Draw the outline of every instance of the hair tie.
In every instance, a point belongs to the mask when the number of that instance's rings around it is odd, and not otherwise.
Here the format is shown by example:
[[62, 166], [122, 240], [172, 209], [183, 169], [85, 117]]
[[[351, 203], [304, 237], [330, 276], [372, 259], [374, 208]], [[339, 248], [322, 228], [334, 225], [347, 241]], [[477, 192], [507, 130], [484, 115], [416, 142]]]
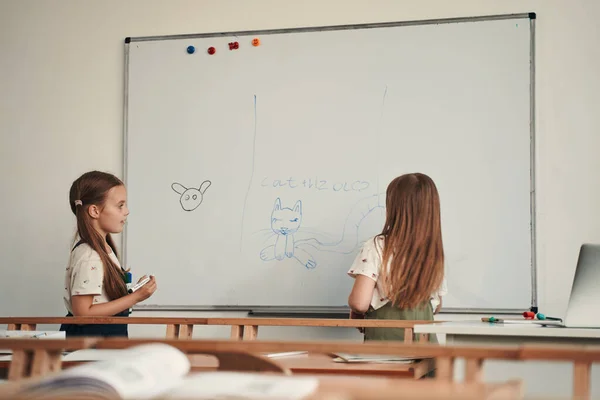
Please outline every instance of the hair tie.
[[81, 200], [75, 200], [74, 202], [75, 206], [82, 206], [83, 204]]

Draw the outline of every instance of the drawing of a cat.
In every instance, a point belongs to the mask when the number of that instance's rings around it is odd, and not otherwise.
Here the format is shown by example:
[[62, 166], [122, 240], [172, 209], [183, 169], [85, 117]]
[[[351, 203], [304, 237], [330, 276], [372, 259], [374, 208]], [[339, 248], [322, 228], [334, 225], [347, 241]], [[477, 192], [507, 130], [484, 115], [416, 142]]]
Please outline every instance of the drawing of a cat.
[[275, 259], [280, 261], [286, 258], [294, 258], [304, 266], [309, 269], [316, 268], [316, 262], [312, 256], [306, 251], [296, 246], [294, 236], [300, 227], [302, 220], [302, 204], [300, 200], [296, 202], [293, 208], [282, 207], [280, 198], [277, 198], [274, 205], [271, 215], [271, 229], [276, 235], [275, 244], [267, 247], [261, 251], [260, 256], [263, 261], [269, 261]]

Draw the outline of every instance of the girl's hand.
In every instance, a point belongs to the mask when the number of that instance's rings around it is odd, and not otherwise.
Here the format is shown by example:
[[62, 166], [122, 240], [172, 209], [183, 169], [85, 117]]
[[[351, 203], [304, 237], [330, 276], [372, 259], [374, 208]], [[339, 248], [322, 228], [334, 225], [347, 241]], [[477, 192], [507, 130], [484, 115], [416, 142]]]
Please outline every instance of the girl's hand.
[[439, 301], [439, 303], [436, 308], [434, 312], [434, 314], [438, 314], [441, 309], [442, 305], [442, 299], [440, 296]]
[[[363, 314], [357, 313], [351, 310], [349, 317], [351, 319], [363, 319], [365, 318], [365, 314]], [[355, 328], [358, 330], [359, 330], [360, 333], [364, 333], [364, 328], [360, 327]]]
[[[141, 302], [152, 296], [152, 294], [156, 291], [157, 287], [156, 280], [154, 276], [150, 276], [150, 280], [133, 294], [136, 296], [136, 302]], [[146, 277], [144, 275], [138, 282], [138, 283]]]

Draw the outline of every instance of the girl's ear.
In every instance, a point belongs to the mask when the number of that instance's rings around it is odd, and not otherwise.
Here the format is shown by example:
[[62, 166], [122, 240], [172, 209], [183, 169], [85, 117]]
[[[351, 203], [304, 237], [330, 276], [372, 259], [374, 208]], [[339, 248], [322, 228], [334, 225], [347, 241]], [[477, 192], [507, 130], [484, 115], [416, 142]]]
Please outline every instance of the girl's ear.
[[100, 208], [97, 206], [93, 204], [88, 207], [87, 211], [89, 215], [92, 219], [98, 219], [100, 215]]

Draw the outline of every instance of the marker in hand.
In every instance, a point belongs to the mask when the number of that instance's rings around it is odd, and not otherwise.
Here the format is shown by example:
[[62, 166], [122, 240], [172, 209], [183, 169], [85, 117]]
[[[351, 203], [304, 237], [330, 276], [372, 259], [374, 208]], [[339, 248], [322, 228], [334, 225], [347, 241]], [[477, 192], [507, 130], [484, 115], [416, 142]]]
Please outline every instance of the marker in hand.
[[128, 291], [129, 293], [133, 293], [140, 288], [150, 281], [152, 275], [149, 275], [145, 277], [140, 281], [131, 287]]

